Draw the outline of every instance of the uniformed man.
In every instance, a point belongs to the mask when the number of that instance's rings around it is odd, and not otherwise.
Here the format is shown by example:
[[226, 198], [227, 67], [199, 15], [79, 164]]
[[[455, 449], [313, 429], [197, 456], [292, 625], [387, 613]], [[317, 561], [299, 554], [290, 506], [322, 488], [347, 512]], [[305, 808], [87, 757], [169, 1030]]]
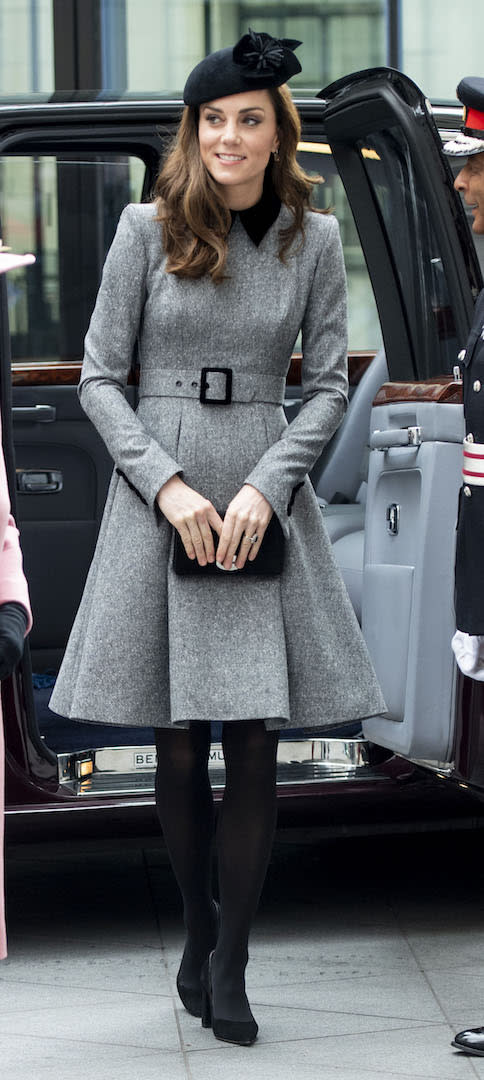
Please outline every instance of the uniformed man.
[[[463, 479], [457, 538], [456, 571], [456, 633], [452, 642], [457, 661], [465, 674], [484, 681], [484, 562], [481, 557], [484, 538], [484, 289], [477, 299], [474, 318], [466, 348], [459, 356], [463, 379], [465, 429]], [[454, 185], [470, 208], [473, 218], [472, 231], [477, 234], [484, 234], [484, 78], [471, 77], [461, 80], [456, 94], [464, 106], [464, 125], [462, 131], [443, 147], [447, 154], [467, 158], [456, 178]], [[470, 1054], [484, 1057], [484, 1027], [461, 1031], [453, 1040], [452, 1045]]]
[[[484, 680], [484, 563], [481, 556], [484, 533], [484, 290], [477, 299], [474, 319], [465, 350], [458, 355], [463, 377], [464, 414], [466, 435], [464, 443], [463, 478], [457, 540], [456, 567], [456, 621], [457, 631], [452, 642], [457, 661], [464, 673], [478, 679]], [[473, 214], [472, 231], [484, 235], [484, 78], [464, 78], [459, 85], [456, 93], [464, 105], [464, 126], [454, 139], [444, 145], [446, 154], [468, 158], [453, 182]]]

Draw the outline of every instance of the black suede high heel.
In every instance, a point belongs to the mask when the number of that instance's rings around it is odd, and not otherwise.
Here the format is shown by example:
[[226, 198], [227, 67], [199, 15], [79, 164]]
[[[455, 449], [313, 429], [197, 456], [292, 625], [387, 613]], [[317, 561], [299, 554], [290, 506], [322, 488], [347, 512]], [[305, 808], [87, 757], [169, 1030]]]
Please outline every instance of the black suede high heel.
[[212, 1028], [214, 1036], [219, 1040], [243, 1046], [251, 1046], [257, 1038], [258, 1026], [254, 1019], [247, 1021], [239, 1021], [214, 1017], [213, 1009], [213, 1001], [211, 967], [213, 952], [212, 952], [203, 968], [201, 977], [202, 997], [202, 1027], [207, 1028]]
[[[184, 1007], [192, 1016], [199, 1018], [202, 1016], [202, 994], [201, 981], [198, 987], [194, 987], [183, 983], [180, 977], [180, 970], [177, 975], [176, 984], [178, 993]], [[214, 900], [214, 904], [216, 913], [217, 937], [220, 927], [220, 908], [218, 903]]]

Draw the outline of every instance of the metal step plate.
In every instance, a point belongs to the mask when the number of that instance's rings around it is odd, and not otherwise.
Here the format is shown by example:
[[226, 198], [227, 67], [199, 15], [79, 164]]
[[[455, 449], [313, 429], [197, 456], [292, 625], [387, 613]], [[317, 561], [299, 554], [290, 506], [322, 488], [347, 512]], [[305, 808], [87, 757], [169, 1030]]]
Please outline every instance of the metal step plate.
[[[76, 796], [146, 794], [153, 794], [156, 765], [156, 746], [141, 744], [137, 746], [109, 747], [58, 755], [59, 780], [62, 785]], [[349, 738], [281, 740], [278, 747], [277, 768], [277, 786], [318, 783], [326, 781], [368, 779], [369, 770], [375, 780], [379, 775], [369, 768], [366, 740], [362, 736]], [[213, 743], [209, 758], [209, 774], [213, 790], [223, 789], [225, 781], [225, 767], [221, 743]]]

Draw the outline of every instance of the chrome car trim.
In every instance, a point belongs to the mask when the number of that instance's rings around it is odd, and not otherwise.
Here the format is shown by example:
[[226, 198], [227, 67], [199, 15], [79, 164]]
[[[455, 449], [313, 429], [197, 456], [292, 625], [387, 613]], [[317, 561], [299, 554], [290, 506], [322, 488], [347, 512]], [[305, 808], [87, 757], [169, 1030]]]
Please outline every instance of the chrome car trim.
[[423, 759], [410, 759], [414, 764], [434, 773], [445, 779], [451, 777], [455, 770], [455, 762], [442, 762]]
[[63, 814], [84, 811], [105, 811], [111, 809], [115, 811], [122, 810], [147, 807], [153, 807], [155, 803], [154, 794], [143, 799], [131, 797], [120, 799], [115, 797], [112, 799], [106, 798], [101, 802], [93, 803], [81, 800], [72, 800], [68, 802], [54, 804], [50, 803], [46, 805], [34, 803], [27, 805], [13, 805], [5, 808], [5, 816], [25, 817], [41, 815]]
[[[149, 794], [153, 793], [156, 764], [156, 749], [154, 745], [140, 745], [134, 746], [106, 747], [58, 755], [58, 773], [61, 786], [75, 796]], [[311, 738], [281, 741], [278, 748], [277, 769], [277, 787], [336, 781], [360, 780], [380, 777], [368, 765], [368, 743], [362, 736], [351, 738]], [[223, 789], [225, 779], [225, 767], [221, 743], [213, 743], [209, 758], [209, 773], [213, 789]]]

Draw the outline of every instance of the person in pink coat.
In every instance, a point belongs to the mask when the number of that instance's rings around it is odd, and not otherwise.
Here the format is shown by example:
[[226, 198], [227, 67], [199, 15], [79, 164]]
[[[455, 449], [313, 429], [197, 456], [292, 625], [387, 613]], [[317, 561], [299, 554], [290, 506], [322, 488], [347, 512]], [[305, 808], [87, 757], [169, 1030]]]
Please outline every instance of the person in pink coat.
[[[32, 620], [27, 583], [23, 572], [18, 530], [10, 511], [10, 503], [3, 451], [0, 450], [0, 680], [11, 674], [22, 655], [24, 638], [31, 628]], [[4, 902], [4, 739], [0, 699], [0, 959], [4, 959], [7, 953]], [[14, 256], [3, 250], [0, 240], [0, 272], [35, 261], [33, 256]], [[0, 448], [1, 444], [1, 431], [0, 427]]]

